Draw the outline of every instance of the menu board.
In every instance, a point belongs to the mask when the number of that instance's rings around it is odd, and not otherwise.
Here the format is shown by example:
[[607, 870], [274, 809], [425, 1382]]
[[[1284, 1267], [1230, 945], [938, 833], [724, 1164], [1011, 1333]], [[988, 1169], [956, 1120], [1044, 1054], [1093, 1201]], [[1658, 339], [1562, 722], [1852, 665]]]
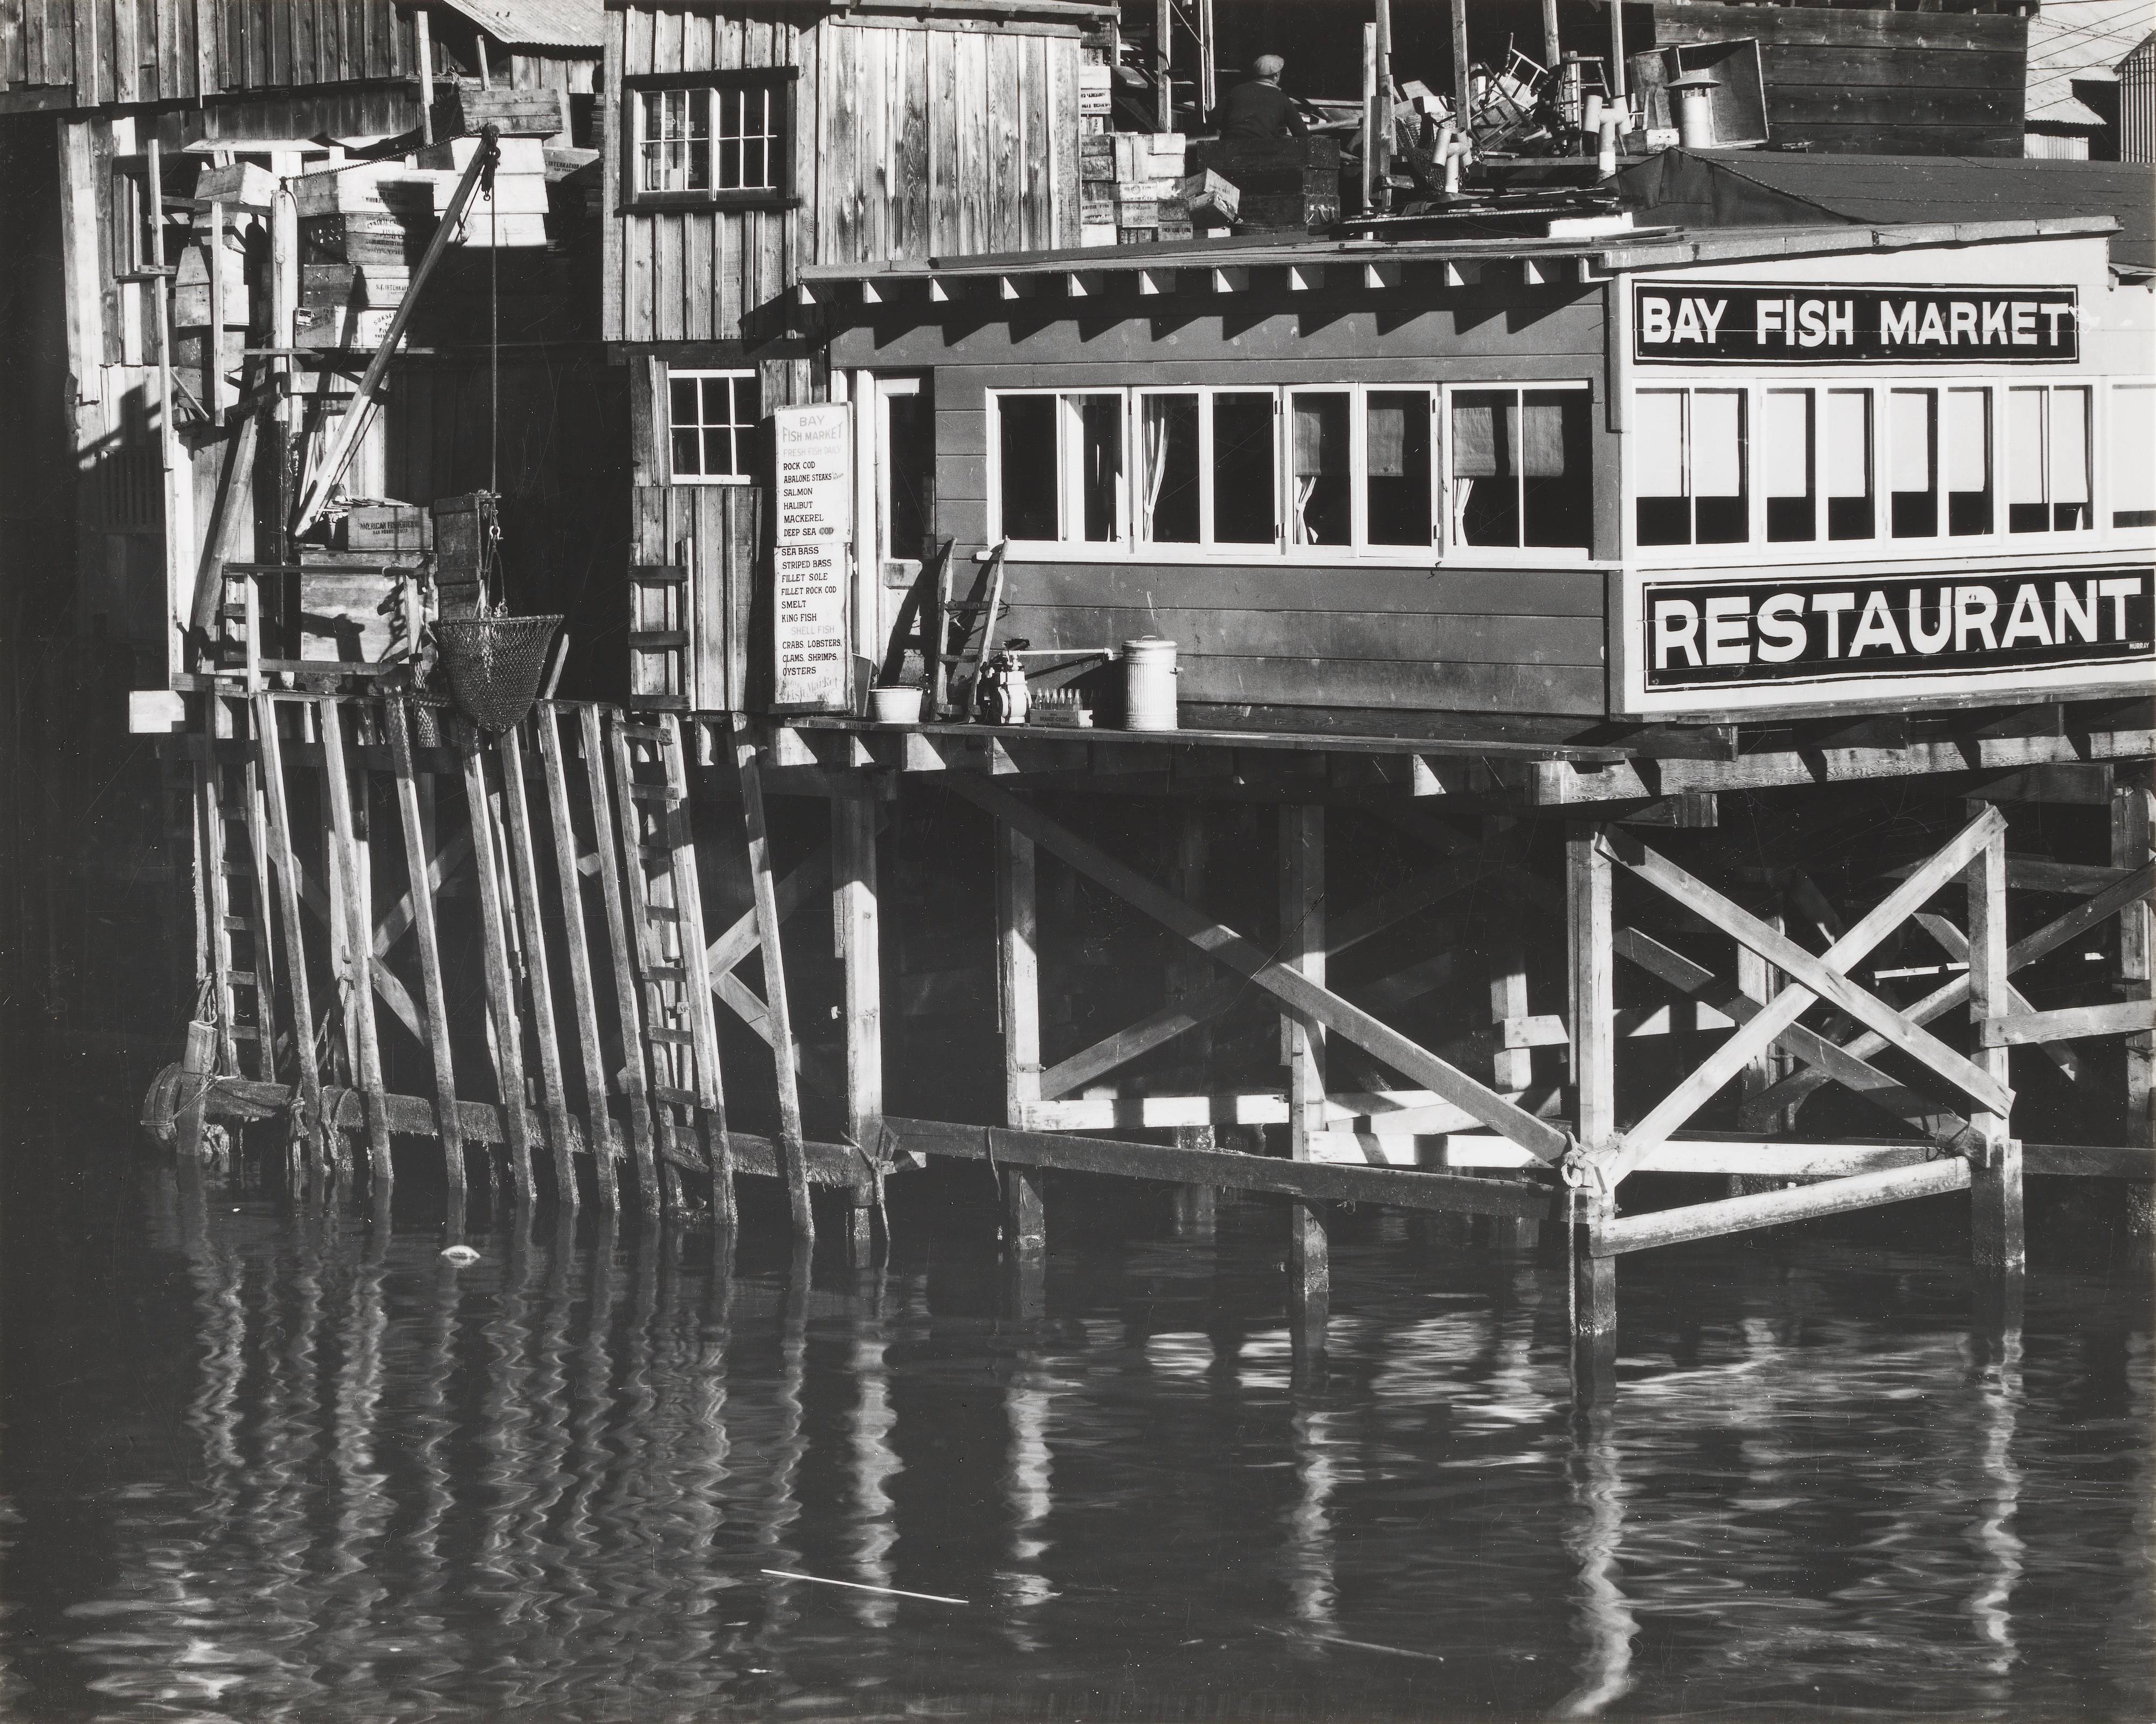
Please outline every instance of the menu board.
[[851, 696], [847, 621], [852, 501], [850, 409], [843, 403], [776, 408], [773, 414], [777, 496], [774, 584], [774, 706], [793, 710], [850, 711]]

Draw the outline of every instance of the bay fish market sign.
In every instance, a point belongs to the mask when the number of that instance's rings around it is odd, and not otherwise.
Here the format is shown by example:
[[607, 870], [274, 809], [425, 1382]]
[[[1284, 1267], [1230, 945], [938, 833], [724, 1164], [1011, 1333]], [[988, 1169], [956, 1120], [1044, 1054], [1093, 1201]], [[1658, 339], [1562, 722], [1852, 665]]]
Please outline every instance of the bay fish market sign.
[[2071, 287], [1810, 287], [1637, 283], [1634, 290], [1633, 352], [1635, 361], [1766, 365], [1876, 363], [1957, 364], [2075, 362], [2078, 354], [2077, 296]]
[[1967, 679], [1973, 686], [2004, 674], [2147, 664], [2152, 657], [2152, 598], [2156, 598], [2156, 570], [2143, 565], [2065, 570], [1811, 577], [1780, 582], [1692, 577], [1643, 583], [1639, 656], [1645, 690], [1739, 690], [1909, 676]]

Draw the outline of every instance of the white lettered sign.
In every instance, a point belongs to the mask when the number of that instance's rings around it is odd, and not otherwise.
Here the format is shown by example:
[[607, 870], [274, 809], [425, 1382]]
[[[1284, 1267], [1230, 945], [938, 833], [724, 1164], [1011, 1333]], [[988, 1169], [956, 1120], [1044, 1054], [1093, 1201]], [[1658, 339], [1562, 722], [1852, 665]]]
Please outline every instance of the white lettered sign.
[[774, 568], [774, 706], [788, 710], [849, 711], [852, 703], [847, 616], [852, 537], [851, 436], [850, 408], [843, 403], [776, 408], [773, 414], [777, 500]]

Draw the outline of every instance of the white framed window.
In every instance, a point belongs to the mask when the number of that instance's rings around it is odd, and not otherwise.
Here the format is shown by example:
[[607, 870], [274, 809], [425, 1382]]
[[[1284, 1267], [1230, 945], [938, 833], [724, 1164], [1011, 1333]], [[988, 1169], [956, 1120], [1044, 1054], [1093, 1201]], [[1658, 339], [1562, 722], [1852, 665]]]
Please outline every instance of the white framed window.
[[2110, 393], [2109, 459], [2107, 465], [2110, 525], [2116, 529], [2145, 529], [2156, 526], [2156, 384], [2114, 385]]
[[2000, 463], [2005, 481], [2007, 531], [2013, 535], [2087, 531], [2094, 526], [2091, 478], [2091, 390], [2087, 385], [2017, 385], [2004, 391]]
[[666, 382], [667, 439], [672, 482], [681, 484], [746, 485], [754, 479], [757, 435], [762, 415], [757, 375], [754, 370], [685, 370], [670, 367]]
[[1748, 403], [1744, 390], [1725, 388], [1674, 388], [1641, 391], [1637, 400], [1635, 537], [1642, 546], [1741, 543], [1749, 539]]
[[793, 68], [671, 75], [628, 79], [622, 95], [625, 114], [623, 207], [722, 205], [766, 207], [786, 202], [792, 192], [791, 125]]
[[[1025, 547], [1098, 546], [1102, 554], [1412, 561], [1505, 551], [1587, 555], [1592, 544], [1591, 393], [1584, 383], [1522, 388], [1317, 382], [1279, 386], [989, 392], [990, 536]], [[1447, 469], [1448, 445], [1460, 457]]]

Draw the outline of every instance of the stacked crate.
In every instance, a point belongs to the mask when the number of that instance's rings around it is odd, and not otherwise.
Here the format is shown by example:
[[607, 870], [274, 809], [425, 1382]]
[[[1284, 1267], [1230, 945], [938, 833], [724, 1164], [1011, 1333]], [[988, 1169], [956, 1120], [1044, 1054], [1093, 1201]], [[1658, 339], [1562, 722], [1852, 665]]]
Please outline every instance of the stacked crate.
[[1324, 135], [1265, 141], [1211, 140], [1191, 145], [1188, 165], [1194, 170], [1211, 170], [1232, 183], [1240, 193], [1237, 221], [1243, 228], [1261, 231], [1312, 231], [1336, 223], [1340, 218], [1341, 151], [1337, 139]]
[[1081, 136], [1081, 244], [1144, 244], [1194, 238], [1193, 212], [1185, 180], [1185, 140], [1182, 133], [1108, 132]]

